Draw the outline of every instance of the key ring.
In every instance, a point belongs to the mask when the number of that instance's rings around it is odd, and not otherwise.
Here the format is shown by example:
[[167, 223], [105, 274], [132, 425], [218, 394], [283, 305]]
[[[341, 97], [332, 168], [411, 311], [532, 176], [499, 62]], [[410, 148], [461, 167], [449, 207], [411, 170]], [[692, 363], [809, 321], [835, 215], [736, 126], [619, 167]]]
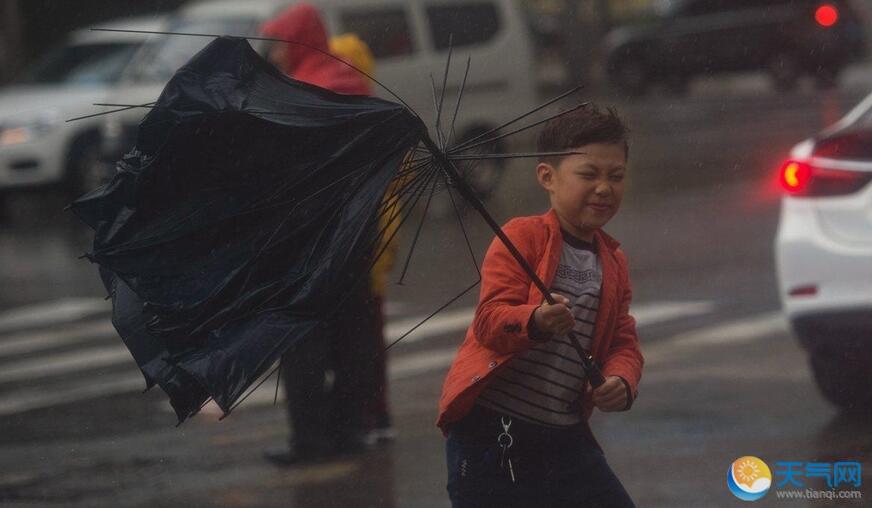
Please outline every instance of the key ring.
[[501, 434], [498, 435], [497, 441], [500, 446], [507, 449], [511, 447], [513, 443], [513, 436], [509, 432], [512, 422], [510, 417], [507, 422], [505, 417], [501, 417], [501, 424], [504, 430]]

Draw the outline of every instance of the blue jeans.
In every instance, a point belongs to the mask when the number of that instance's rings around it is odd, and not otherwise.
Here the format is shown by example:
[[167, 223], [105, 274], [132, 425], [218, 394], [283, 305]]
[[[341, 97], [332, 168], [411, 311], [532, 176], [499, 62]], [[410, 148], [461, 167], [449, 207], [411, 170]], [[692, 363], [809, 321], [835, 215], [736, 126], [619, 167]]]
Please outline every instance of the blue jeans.
[[601, 450], [584, 435], [582, 428], [551, 429], [514, 419], [510, 431], [514, 441], [507, 457], [512, 460], [515, 482], [509, 473], [506, 460], [501, 462], [501, 448], [496, 439], [503, 430], [498, 413], [477, 406], [468, 416], [451, 427], [446, 445], [448, 474], [447, 488], [453, 508], [572, 507], [633, 508], [634, 503], [608, 464]]

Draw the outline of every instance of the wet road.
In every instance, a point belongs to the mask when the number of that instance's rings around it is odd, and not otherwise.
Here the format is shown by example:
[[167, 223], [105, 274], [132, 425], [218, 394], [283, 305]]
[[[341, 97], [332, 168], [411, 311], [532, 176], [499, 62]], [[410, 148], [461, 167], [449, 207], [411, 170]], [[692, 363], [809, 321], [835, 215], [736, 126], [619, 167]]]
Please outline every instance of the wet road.
[[[630, 413], [594, 416], [593, 425], [611, 463], [640, 507], [740, 506], [726, 488], [725, 474], [732, 460], [753, 454], [767, 461], [832, 462], [850, 460], [862, 462], [867, 483], [872, 462], [872, 423], [840, 416], [816, 391], [804, 357], [779, 314], [771, 250], [778, 214], [778, 195], [772, 173], [792, 145], [835, 119], [862, 97], [858, 89], [821, 95], [809, 92], [781, 98], [752, 84], [748, 91], [701, 90], [683, 101], [662, 97], [617, 104], [632, 128], [630, 187], [623, 209], [607, 230], [621, 240], [630, 260], [636, 315], [647, 363], [638, 401]], [[93, 268], [76, 257], [87, 249], [87, 237], [60, 209], [61, 200], [30, 197], [15, 200], [12, 220], [0, 228], [0, 502], [13, 506], [361, 506], [446, 507], [443, 439], [433, 425], [441, 380], [471, 316], [475, 295], [467, 295], [391, 351], [391, 392], [398, 436], [395, 443], [361, 457], [287, 471], [273, 469], [261, 460], [261, 450], [286, 439], [283, 409], [272, 405], [273, 389], [264, 387], [228, 419], [219, 422], [211, 409], [179, 428], [159, 393], [139, 394], [140, 375], [108, 323], [108, 307]], [[443, 201], [426, 225], [404, 286], [391, 287], [387, 335], [395, 337], [476, 279], [460, 230]], [[498, 220], [543, 211], [548, 204], [525, 163], [516, 163], [490, 208]], [[479, 259], [491, 237], [481, 221], [470, 215], [465, 218]], [[770, 494], [760, 506], [816, 506], [818, 501], [778, 501]]]

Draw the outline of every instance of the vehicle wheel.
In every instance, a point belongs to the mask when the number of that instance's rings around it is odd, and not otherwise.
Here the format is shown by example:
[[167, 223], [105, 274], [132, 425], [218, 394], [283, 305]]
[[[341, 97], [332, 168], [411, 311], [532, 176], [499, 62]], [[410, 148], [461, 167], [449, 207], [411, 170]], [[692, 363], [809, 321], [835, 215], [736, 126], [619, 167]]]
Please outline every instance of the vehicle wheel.
[[622, 92], [635, 96], [641, 96], [646, 93], [650, 84], [650, 74], [647, 67], [643, 61], [637, 58], [628, 58], [615, 63], [611, 71], [611, 79], [615, 86]]
[[769, 72], [775, 87], [779, 91], [790, 91], [795, 90], [802, 74], [802, 70], [798, 59], [793, 53], [787, 52], [779, 52], [769, 61]]
[[[508, 159], [486, 159], [475, 161], [465, 161], [460, 167], [460, 173], [482, 201], [487, 201], [496, 191], [504, 175]], [[464, 152], [464, 154], [488, 154], [505, 153], [506, 145], [501, 139]], [[460, 140], [470, 140], [488, 131], [485, 127], [472, 128], [463, 135]], [[491, 134], [486, 137], [491, 137], [497, 134]]]
[[810, 361], [811, 367], [818, 387], [825, 398], [841, 409], [849, 413], [872, 413], [872, 392], [868, 388], [872, 382], [872, 371], [868, 365], [862, 365], [862, 361], [857, 361], [857, 355], [851, 354], [834, 354], [825, 350], [811, 355]]
[[67, 169], [66, 190], [72, 198], [76, 198], [100, 186], [109, 180], [109, 173], [105, 164], [101, 161], [98, 141], [93, 136], [76, 142], [70, 152]]

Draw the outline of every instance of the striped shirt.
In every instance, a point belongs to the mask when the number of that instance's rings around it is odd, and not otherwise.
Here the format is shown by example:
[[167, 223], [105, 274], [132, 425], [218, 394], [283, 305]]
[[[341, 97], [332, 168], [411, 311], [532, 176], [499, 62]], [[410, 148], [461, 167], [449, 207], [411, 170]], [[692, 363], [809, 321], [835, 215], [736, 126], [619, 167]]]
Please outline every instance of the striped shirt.
[[[582, 421], [580, 412], [570, 410], [568, 405], [579, 396], [584, 385], [585, 376], [580, 359], [567, 336], [556, 336], [546, 342], [539, 343], [513, 357], [495, 376], [478, 398], [478, 404], [529, 422], [554, 427], [563, 427], [577, 424]], [[564, 242], [560, 261], [550, 291], [567, 297], [572, 304], [571, 311], [575, 319], [574, 332], [583, 349], [590, 350], [599, 300], [602, 277], [601, 265], [593, 245], [573, 237], [563, 231]]]

